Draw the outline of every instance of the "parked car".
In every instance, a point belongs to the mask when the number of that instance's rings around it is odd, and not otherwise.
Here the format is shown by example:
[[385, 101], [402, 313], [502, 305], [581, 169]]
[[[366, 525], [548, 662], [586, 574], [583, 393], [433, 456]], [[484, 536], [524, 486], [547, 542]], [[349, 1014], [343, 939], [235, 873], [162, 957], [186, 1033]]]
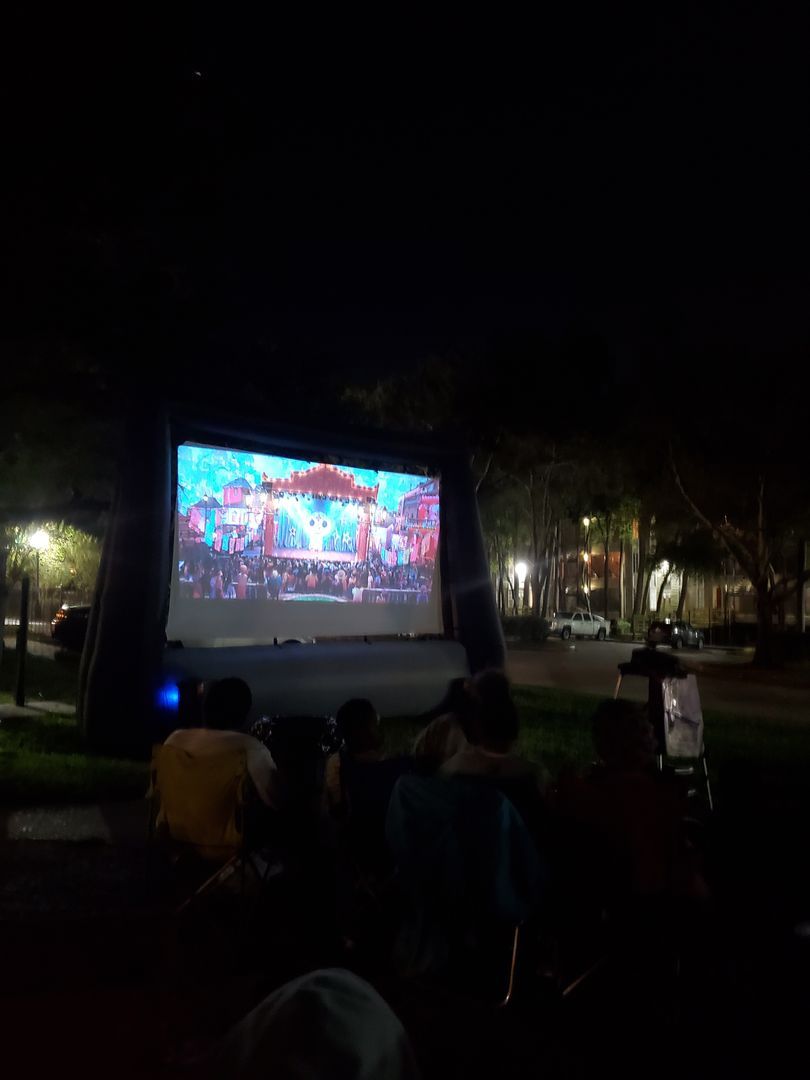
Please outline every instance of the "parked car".
[[67, 649], [81, 651], [84, 645], [90, 611], [90, 605], [82, 605], [70, 606], [65, 604], [56, 613], [51, 623], [51, 636], [59, 644]]
[[551, 634], [558, 633], [564, 641], [572, 637], [589, 637], [602, 641], [607, 637], [609, 630], [609, 623], [605, 619], [598, 615], [586, 612], [555, 612], [551, 625]]
[[704, 647], [704, 635], [702, 630], [694, 627], [688, 622], [680, 620], [656, 620], [651, 623], [647, 633], [647, 643], [652, 646], [660, 644], [670, 645], [674, 649], [679, 649], [685, 646], [695, 647], [699, 650]]

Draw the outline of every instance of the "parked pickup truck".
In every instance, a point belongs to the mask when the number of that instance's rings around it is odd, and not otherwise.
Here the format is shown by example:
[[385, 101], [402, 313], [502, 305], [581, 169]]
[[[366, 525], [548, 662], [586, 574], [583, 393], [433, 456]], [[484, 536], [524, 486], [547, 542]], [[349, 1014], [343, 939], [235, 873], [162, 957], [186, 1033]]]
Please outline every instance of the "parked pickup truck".
[[572, 637], [587, 637], [605, 640], [609, 631], [609, 624], [605, 619], [598, 615], [585, 612], [555, 612], [551, 625], [551, 633], [558, 633], [564, 641]]

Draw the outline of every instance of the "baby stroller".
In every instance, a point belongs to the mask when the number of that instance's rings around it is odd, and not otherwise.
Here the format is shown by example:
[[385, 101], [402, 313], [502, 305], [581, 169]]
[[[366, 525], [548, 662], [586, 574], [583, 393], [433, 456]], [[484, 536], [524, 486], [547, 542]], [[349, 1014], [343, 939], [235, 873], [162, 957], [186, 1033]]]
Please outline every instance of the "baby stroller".
[[619, 669], [614, 698], [618, 698], [626, 678], [647, 679], [647, 705], [657, 744], [657, 765], [661, 772], [668, 771], [688, 784], [688, 794], [691, 799], [703, 794], [710, 812], [714, 810], [705, 750], [703, 717], [696, 677], [688, 672], [675, 657], [659, 652], [654, 648], [645, 647], [634, 650], [630, 661], [618, 665]]

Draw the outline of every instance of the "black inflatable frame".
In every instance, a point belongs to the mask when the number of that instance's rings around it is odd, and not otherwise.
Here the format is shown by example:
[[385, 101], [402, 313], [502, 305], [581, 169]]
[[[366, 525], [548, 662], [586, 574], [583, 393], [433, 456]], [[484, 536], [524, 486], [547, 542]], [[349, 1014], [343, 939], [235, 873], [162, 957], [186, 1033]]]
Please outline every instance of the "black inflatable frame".
[[[84, 735], [93, 747], [119, 753], [144, 754], [179, 723], [176, 689], [181, 680], [202, 681], [228, 674], [243, 675], [253, 687], [256, 711], [295, 715], [333, 710], [340, 701], [359, 693], [374, 697], [382, 713], [414, 714], [438, 704], [453, 676], [504, 664], [505, 647], [490, 580], [469, 456], [460, 449], [351, 428], [340, 433], [286, 428], [271, 422], [217, 418], [163, 405], [129, 425], [80, 668], [78, 714]], [[177, 445], [187, 441], [370, 467], [427, 467], [441, 477], [440, 548], [442, 635], [428, 640], [384, 640], [329, 642], [300, 645], [186, 649], [167, 646], [165, 633], [173, 559]], [[165, 686], [176, 691], [167, 701]]]

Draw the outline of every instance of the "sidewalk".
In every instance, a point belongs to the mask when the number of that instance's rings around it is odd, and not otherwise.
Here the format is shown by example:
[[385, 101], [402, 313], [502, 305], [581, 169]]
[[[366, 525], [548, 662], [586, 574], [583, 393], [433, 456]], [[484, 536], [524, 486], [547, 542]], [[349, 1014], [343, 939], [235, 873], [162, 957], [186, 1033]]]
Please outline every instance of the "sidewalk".
[[144, 798], [127, 802], [80, 805], [69, 805], [34, 807], [15, 809], [0, 809], [0, 844], [15, 841], [37, 841], [57, 843], [83, 843], [94, 841], [115, 845], [144, 846], [146, 842], [148, 807]]
[[[55, 659], [57, 652], [61, 651], [59, 646], [47, 641], [40, 641], [29, 637], [27, 644], [27, 651], [29, 655], [42, 657], [50, 659]], [[12, 651], [16, 649], [16, 636], [9, 635], [5, 635], [3, 639], [3, 643], [6, 648]]]
[[749, 664], [727, 665], [720, 666], [701, 662], [698, 653], [684, 658], [689, 668], [704, 677], [716, 679], [761, 685], [769, 685], [789, 689], [810, 687], [810, 665], [788, 665], [776, 668], [757, 668]]
[[130, 802], [0, 809], [0, 859], [4, 867], [0, 883], [0, 924], [70, 918], [106, 918], [144, 911], [148, 801], [141, 799]]
[[76, 712], [75, 706], [58, 701], [39, 699], [32, 699], [24, 707], [11, 704], [0, 703], [0, 721], [7, 718], [30, 717], [45, 713], [63, 716], [75, 716]]

